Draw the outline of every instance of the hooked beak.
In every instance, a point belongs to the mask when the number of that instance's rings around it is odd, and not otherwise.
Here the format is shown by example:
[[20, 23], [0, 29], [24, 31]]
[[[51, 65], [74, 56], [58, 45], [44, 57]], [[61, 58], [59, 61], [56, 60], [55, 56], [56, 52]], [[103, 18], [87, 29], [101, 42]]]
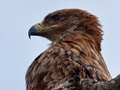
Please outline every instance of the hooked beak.
[[40, 25], [36, 24], [32, 26], [29, 30], [28, 35], [31, 40], [31, 35], [37, 35], [38, 31], [42, 30], [41, 29]]

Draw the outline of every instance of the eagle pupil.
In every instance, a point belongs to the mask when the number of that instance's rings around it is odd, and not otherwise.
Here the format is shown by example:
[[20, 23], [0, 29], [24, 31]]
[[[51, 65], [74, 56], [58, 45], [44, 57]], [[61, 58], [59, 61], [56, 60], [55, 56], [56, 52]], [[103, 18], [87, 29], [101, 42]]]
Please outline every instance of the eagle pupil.
[[56, 18], [57, 22], [60, 18], [58, 15]]
[[57, 21], [60, 20], [61, 16], [59, 15], [55, 15], [54, 14], [53, 19]]

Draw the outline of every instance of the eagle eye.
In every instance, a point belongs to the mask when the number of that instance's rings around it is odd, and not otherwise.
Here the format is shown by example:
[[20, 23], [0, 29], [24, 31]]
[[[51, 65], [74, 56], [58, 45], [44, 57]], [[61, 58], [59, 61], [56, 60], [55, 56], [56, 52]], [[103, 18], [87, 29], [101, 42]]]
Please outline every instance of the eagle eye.
[[52, 25], [58, 23], [61, 19], [62, 15], [60, 14], [48, 14], [50, 15], [46, 16], [43, 22], [43, 23], [47, 25], [47, 24]]
[[61, 19], [61, 15], [55, 14], [57, 15], [52, 16], [52, 19], [55, 21], [59, 21]]

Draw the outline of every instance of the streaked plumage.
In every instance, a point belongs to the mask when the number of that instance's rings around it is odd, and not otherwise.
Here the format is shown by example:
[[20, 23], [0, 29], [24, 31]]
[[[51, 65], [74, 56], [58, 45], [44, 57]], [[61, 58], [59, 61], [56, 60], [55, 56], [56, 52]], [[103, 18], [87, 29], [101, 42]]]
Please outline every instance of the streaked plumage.
[[64, 10], [59, 10], [54, 12], [47, 15], [42, 23], [37, 24], [32, 27], [31, 28], [29, 32], [29, 36], [34, 35], [45, 37], [52, 41], [52, 43], [49, 48], [36, 58], [33, 62], [29, 67], [26, 74], [26, 81], [27, 87], [26, 85], [26, 90], [50, 90], [67, 80], [69, 79], [75, 75], [80, 75], [82, 79], [83, 78], [95, 78], [98, 80], [109, 80], [111, 79], [111, 75], [110, 75], [104, 60], [101, 54], [101, 47], [102, 33], [101, 26], [97, 18], [93, 15], [85, 11], [78, 9], [62, 9]]

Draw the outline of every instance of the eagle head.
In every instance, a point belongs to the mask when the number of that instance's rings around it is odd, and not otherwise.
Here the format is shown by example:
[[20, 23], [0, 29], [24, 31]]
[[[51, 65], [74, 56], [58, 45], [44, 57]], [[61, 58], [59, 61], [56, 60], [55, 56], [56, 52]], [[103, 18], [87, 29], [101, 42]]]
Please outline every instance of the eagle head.
[[50, 13], [46, 16], [42, 22], [36, 24], [31, 27], [28, 33], [29, 37], [32, 35], [40, 36], [45, 37], [54, 42], [54, 41], [58, 40], [63, 36], [69, 33], [70, 34], [86, 34], [90, 36], [100, 45], [102, 38], [102, 33], [101, 26], [96, 16], [95, 16], [91, 14], [86, 11], [79, 9], [61, 9], [63, 10], [58, 10], [52, 13]]

